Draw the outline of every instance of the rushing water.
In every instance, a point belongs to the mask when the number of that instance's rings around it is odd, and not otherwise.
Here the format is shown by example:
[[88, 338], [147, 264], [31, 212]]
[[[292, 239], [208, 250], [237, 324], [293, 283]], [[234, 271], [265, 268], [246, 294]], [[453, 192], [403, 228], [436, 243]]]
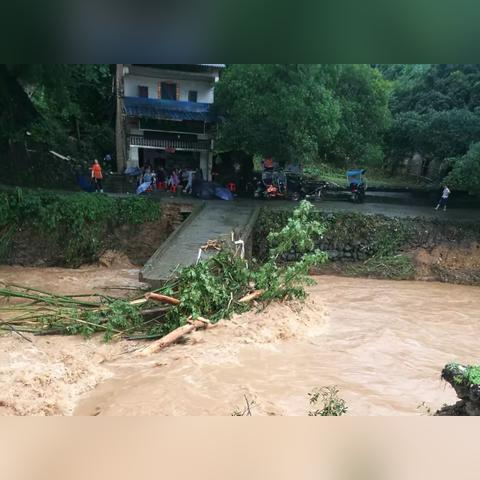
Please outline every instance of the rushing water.
[[385, 281], [334, 277], [318, 277], [316, 286], [310, 290], [310, 298], [301, 314], [285, 306], [275, 306], [262, 313], [243, 316], [232, 322], [206, 332], [196, 333], [192, 341], [172, 347], [151, 357], [123, 356], [110, 365], [116, 374], [82, 399], [75, 413], [82, 415], [230, 415], [236, 407], [243, 408], [244, 394], [254, 402], [253, 414], [305, 415], [308, 408], [308, 392], [315, 387], [336, 384], [348, 405], [350, 415], [393, 415], [420, 414], [419, 405], [423, 401], [433, 410], [457, 400], [452, 389], [440, 380], [441, 369], [448, 361], [478, 363], [480, 358], [480, 288], [437, 283]]

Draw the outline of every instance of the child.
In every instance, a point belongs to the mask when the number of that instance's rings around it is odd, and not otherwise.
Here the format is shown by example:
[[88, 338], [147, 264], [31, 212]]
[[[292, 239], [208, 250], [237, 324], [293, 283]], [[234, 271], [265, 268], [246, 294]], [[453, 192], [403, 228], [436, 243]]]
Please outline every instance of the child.
[[177, 171], [175, 168], [172, 173], [167, 182], [170, 188], [170, 192], [172, 193], [176, 193], [177, 187], [179, 183], [179, 179], [178, 176]]

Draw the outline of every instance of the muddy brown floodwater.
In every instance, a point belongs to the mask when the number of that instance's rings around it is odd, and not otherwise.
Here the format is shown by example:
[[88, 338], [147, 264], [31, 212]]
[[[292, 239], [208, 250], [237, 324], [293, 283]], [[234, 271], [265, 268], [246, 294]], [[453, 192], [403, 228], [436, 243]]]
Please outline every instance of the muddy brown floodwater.
[[196, 332], [186, 344], [172, 347], [148, 358], [124, 354], [105, 364], [113, 372], [113, 376], [82, 397], [75, 411], [79, 415], [229, 415], [237, 408], [243, 408], [243, 395], [254, 401], [253, 415], [305, 415], [308, 408], [308, 393], [315, 387], [336, 384], [348, 405], [350, 415], [408, 415], [424, 413], [418, 406], [423, 402], [433, 410], [456, 400], [453, 390], [440, 380], [441, 368], [448, 362], [478, 363], [480, 355], [480, 325], [479, 318], [480, 288], [437, 283], [357, 279], [325, 276], [316, 278], [317, 285], [310, 289], [310, 297], [302, 310], [283, 305], [273, 305], [261, 313], [246, 313], [205, 332]]
[[[446, 362], [478, 363], [480, 356], [480, 288], [431, 282], [415, 282], [357, 279], [332, 276], [315, 277], [316, 285], [309, 289], [309, 297], [304, 306], [273, 304], [261, 312], [250, 312], [220, 323], [208, 331], [195, 332], [184, 344], [176, 345], [150, 357], [141, 357], [132, 351], [145, 344], [124, 341], [105, 345], [100, 337], [87, 340], [78, 337], [30, 336], [31, 343], [11, 333], [0, 337], [0, 415], [228, 415], [244, 406], [244, 395], [254, 402], [253, 415], [305, 415], [308, 409], [308, 392], [317, 387], [336, 384], [352, 415], [407, 415], [423, 413], [417, 408], [422, 401], [433, 410], [456, 401], [454, 390], [440, 380], [440, 371]], [[61, 293], [86, 293], [114, 287], [138, 287], [138, 270], [124, 258], [113, 255], [109, 268], [90, 266], [79, 269], [0, 267], [0, 281], [17, 283]], [[110, 290], [120, 295], [124, 290]]]
[[[80, 337], [50, 336], [33, 336], [25, 333], [30, 342], [15, 334], [0, 335], [0, 415], [67, 415], [72, 413], [81, 394], [91, 390], [99, 383], [113, 375], [113, 371], [103, 366], [106, 361], [112, 360], [125, 351], [133, 346], [122, 342], [106, 344], [101, 341], [101, 336], [87, 340]], [[129, 289], [143, 286], [138, 280], [139, 270], [122, 254], [108, 252], [102, 258], [102, 262], [111, 266], [91, 265], [77, 269], [10, 266], [0, 266], [0, 285], [14, 283], [56, 293], [73, 294], [97, 292], [119, 296], [131, 293]]]

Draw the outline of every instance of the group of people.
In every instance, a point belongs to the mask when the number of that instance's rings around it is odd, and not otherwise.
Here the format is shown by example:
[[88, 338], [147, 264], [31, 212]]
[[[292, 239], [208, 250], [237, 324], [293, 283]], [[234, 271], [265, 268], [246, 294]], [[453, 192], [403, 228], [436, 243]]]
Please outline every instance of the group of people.
[[150, 164], [146, 164], [141, 170], [141, 173], [138, 179], [138, 185], [148, 185], [151, 190], [168, 191], [172, 193], [176, 193], [178, 189], [182, 189], [183, 193], [191, 194], [194, 181], [203, 177], [200, 169], [188, 169], [174, 168], [169, 171], [167, 171], [162, 165], [155, 169], [154, 170]]
[[[194, 181], [203, 179], [202, 171], [198, 168], [194, 169], [188, 169], [174, 168], [168, 172], [162, 165], [154, 170], [150, 164], [147, 164], [141, 169], [141, 173], [138, 179], [138, 186], [146, 184], [153, 190], [168, 191], [175, 193], [180, 186], [186, 194], [192, 194], [192, 189]], [[95, 191], [103, 194], [103, 184], [102, 186], [103, 174], [102, 169], [98, 159], [95, 159], [91, 169], [91, 178], [95, 186]], [[435, 209], [437, 210], [441, 208], [446, 211], [448, 199], [451, 192], [447, 185], [444, 185], [441, 197]], [[266, 157], [262, 162], [263, 171], [272, 171], [274, 167], [274, 163], [271, 157]]]

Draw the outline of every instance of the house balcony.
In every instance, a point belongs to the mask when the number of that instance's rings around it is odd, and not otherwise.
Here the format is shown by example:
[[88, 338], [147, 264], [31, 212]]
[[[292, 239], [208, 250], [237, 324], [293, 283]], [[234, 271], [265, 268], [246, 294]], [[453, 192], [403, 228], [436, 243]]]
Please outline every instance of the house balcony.
[[168, 151], [212, 151], [212, 140], [194, 140], [172, 139], [148, 138], [133, 135], [128, 137], [130, 147], [138, 147], [150, 149], [160, 149]]
[[128, 117], [147, 118], [161, 120], [186, 121], [195, 121], [207, 123], [212, 123], [216, 120], [211, 109], [212, 105], [207, 103], [192, 102], [139, 97], [123, 97], [123, 111]]

